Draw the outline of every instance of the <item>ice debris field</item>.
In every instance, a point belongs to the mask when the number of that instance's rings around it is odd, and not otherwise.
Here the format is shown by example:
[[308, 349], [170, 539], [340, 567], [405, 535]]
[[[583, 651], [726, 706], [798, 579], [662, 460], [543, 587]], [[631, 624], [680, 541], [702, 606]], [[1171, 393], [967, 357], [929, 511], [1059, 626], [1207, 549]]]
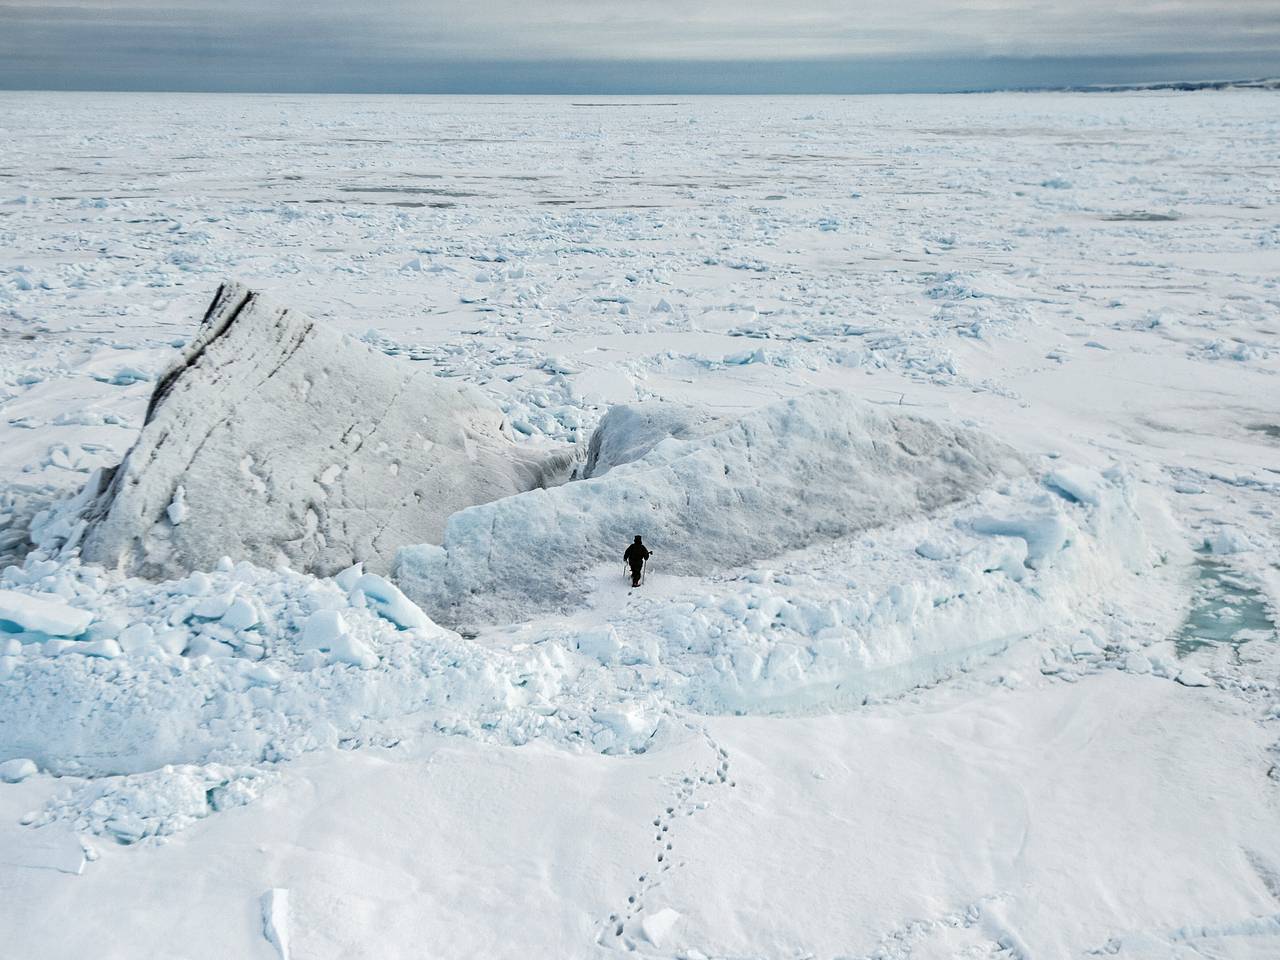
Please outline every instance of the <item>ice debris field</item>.
[[[616, 99], [0, 94], [0, 754], [0, 953], [7, 958], [734, 958], [1259, 958], [1280, 956], [1280, 116], [1274, 90], [848, 98]], [[654, 551], [643, 587], [631, 591], [620, 556], [635, 533]]]

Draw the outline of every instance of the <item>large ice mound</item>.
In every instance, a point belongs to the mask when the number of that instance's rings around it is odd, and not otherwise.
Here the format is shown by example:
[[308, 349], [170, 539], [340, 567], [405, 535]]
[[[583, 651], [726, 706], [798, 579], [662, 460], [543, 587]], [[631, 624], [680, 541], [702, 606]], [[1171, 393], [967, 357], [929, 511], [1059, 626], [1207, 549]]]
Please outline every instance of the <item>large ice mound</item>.
[[515, 442], [498, 407], [471, 385], [436, 378], [425, 368], [390, 358], [322, 323], [270, 302], [240, 285], [221, 286], [194, 340], [156, 386], [141, 435], [122, 463], [104, 477], [87, 511], [87, 526], [69, 536], [72, 547], [82, 533], [82, 558], [135, 575], [159, 578], [213, 566], [223, 556], [328, 575], [361, 560], [373, 571], [385, 571], [400, 544], [440, 540], [447, 517], [460, 509], [541, 486], [570, 466], [570, 451], [537, 452]]
[[[394, 575], [402, 588], [436, 620], [453, 623], [512, 620], [574, 605], [582, 599], [585, 571], [602, 562], [621, 562], [621, 551], [635, 534], [643, 534], [663, 572], [704, 575], [904, 518], [924, 515], [992, 485], [998, 478], [1026, 472], [1016, 452], [980, 433], [897, 412], [883, 412], [839, 390], [823, 390], [761, 408], [700, 437], [662, 439], [637, 459], [614, 466], [604, 476], [508, 498], [461, 511], [448, 520], [443, 545], [410, 546], [398, 552]], [[597, 449], [627, 449], [628, 441], [606, 437], [591, 442]], [[643, 420], [624, 418], [611, 422], [620, 429], [649, 428]]]

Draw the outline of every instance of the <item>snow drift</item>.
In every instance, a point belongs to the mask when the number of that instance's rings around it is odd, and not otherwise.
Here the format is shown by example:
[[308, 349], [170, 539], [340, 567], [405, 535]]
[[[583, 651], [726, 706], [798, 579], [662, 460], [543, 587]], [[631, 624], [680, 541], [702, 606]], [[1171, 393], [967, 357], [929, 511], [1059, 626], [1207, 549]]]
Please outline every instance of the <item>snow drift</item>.
[[[581, 599], [583, 574], [595, 564], [620, 560], [622, 550], [635, 534], [643, 534], [663, 572], [703, 575], [896, 520], [927, 514], [1025, 469], [1015, 451], [973, 430], [956, 428], [912, 415], [882, 413], [841, 391], [824, 390], [759, 409], [702, 437], [658, 441], [639, 459], [613, 467], [605, 476], [505, 499], [459, 512], [448, 520], [443, 544], [406, 547], [398, 553], [394, 575], [405, 592], [440, 622], [500, 621], [568, 607]], [[601, 425], [605, 435], [591, 441], [597, 451], [632, 448], [629, 436], [609, 437], [610, 429], [650, 429], [641, 418], [623, 418]]]
[[386, 356], [328, 326], [271, 303], [240, 285], [221, 286], [196, 336], [177, 363], [157, 383], [140, 437], [119, 466], [102, 477], [83, 532], [82, 556], [86, 560], [146, 577], [178, 576], [193, 568], [211, 568], [223, 555], [328, 575], [359, 561], [385, 571], [398, 545], [440, 539], [447, 516], [463, 508], [541, 486], [570, 466], [569, 452], [536, 452], [513, 441], [500, 409], [472, 386], [434, 378], [428, 370]]

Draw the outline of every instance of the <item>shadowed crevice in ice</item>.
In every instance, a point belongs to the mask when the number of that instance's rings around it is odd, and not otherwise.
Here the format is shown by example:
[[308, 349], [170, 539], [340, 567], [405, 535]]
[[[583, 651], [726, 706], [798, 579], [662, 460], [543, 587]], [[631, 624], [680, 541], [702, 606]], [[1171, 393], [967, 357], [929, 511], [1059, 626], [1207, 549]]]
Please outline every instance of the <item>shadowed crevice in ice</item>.
[[452, 190], [441, 188], [432, 188], [412, 186], [369, 186], [365, 187], [353, 186], [338, 187], [339, 192], [348, 193], [402, 194], [417, 194], [435, 196], [458, 197], [474, 197], [480, 195], [472, 192]]
[[1182, 219], [1181, 215], [1174, 213], [1154, 213], [1142, 211], [1126, 212], [1103, 215], [1100, 219], [1104, 221], [1119, 222], [1172, 222]]
[[53, 507], [67, 495], [67, 489], [49, 485], [8, 484], [0, 492], [0, 568], [12, 564], [20, 565], [34, 545], [29, 532], [33, 521], [40, 512]]

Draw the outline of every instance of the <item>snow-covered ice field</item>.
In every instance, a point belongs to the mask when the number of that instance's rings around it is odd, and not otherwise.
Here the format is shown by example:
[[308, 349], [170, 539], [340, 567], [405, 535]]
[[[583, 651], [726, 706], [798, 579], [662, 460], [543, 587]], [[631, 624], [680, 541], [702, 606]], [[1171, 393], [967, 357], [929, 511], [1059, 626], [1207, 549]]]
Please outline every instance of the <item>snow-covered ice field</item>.
[[[0, 93], [0, 556], [0, 782], [0, 956], [7, 958], [653, 958], [1263, 958], [1280, 956], [1280, 108], [1274, 91], [842, 98], [479, 98]], [[324, 578], [234, 555], [161, 583], [82, 561], [84, 485], [137, 441], [153, 390], [189, 343], [224, 279], [346, 332], [362, 371], [392, 361], [476, 387], [506, 415], [505, 439], [530, 457], [575, 452], [575, 479], [452, 513], [440, 544], [391, 544], [396, 559]], [[239, 490], [310, 501], [296, 541], [306, 547], [341, 487], [343, 435], [331, 465], [309, 478], [301, 449], [247, 456], [225, 488], [175, 488], [144, 549], [167, 549], [173, 529], [234, 531]], [[330, 406], [380, 425], [333, 357], [335, 404], [306, 395], [319, 430]], [[629, 592], [618, 560], [633, 532], [655, 551], [644, 588]], [[288, 390], [269, 394], [288, 430]]]

